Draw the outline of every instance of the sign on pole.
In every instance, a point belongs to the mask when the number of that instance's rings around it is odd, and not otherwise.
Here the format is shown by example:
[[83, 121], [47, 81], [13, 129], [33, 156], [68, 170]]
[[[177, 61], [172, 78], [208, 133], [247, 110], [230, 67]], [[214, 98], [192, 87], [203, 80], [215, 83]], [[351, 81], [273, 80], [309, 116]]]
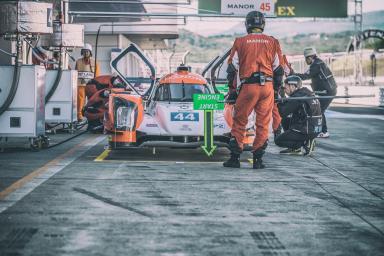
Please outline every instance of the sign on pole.
[[212, 156], [214, 151], [215, 151], [216, 147], [213, 142], [214, 142], [214, 127], [213, 122], [214, 110], [224, 110], [224, 94], [193, 94], [193, 110], [204, 110], [204, 144], [202, 148], [207, 155], [208, 156]]
[[232, 14], [238, 16], [245, 16], [248, 12], [256, 10], [264, 13], [268, 17], [301, 18], [306, 17], [313, 18], [311, 17], [326, 18], [344, 18], [348, 17], [348, 0], [199, 0], [199, 14], [210, 14], [214, 13], [219, 14]]
[[276, 4], [276, 17], [294, 17], [305, 17], [312, 18], [310, 17], [329, 18], [344, 18], [348, 17], [348, 0], [278, 0]]
[[239, 16], [240, 15], [246, 16], [247, 13], [251, 11], [259, 11], [263, 12], [267, 16], [275, 16], [275, 5], [274, 0], [207, 0], [199, 0], [199, 14], [210, 14], [214, 13], [219, 14], [231, 14]]
[[259, 11], [263, 12], [266, 16], [274, 16], [275, 11], [274, 9], [274, 5], [275, 7], [273, 0], [235, 0], [237, 1], [231, 0], [221, 0], [221, 13], [224, 14], [245, 15], [249, 12], [252, 11]]
[[222, 94], [194, 94], [193, 97], [194, 110], [223, 110], [224, 108], [224, 95]]

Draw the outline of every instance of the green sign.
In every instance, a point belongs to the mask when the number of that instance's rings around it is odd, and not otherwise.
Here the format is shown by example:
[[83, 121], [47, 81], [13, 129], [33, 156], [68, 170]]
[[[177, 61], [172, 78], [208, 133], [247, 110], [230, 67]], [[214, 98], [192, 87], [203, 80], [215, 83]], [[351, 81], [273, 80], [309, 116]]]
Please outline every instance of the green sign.
[[198, 3], [198, 13], [201, 14], [210, 14], [214, 13], [219, 14], [221, 13], [221, 0], [199, 0]]
[[213, 120], [213, 111], [211, 110], [205, 110], [204, 113], [204, 144], [202, 147], [203, 151], [207, 154], [205, 155], [209, 156], [209, 157], [213, 155], [213, 153], [217, 147], [217, 146], [213, 144], [214, 140], [214, 136], [213, 131], [214, 131]]
[[196, 110], [223, 110], [224, 108], [224, 95], [222, 94], [194, 94], [193, 97], [193, 109]]
[[226, 95], [228, 92], [229, 91], [228, 84], [217, 84], [215, 85], [218, 90], [221, 94]]
[[278, 0], [275, 6], [275, 12], [277, 17], [312, 17], [335, 18], [344, 18], [348, 17], [348, 0]]
[[[348, 17], [348, 0], [277, 0], [274, 7], [275, 16], [287, 18], [288, 17], [297, 18], [308, 17], [331, 18], [344, 18]], [[224, 0], [199, 0], [199, 14], [210, 14], [214, 13], [218, 14], [222, 13], [222, 4]], [[241, 3], [243, 0], [234, 0], [232, 5], [238, 8], [245, 8], [246, 5]], [[266, 10], [262, 10], [264, 5], [261, 3], [258, 11], [266, 12]]]
[[214, 131], [213, 120], [214, 110], [224, 110], [224, 94], [194, 94], [193, 97], [194, 110], [204, 110], [204, 144], [202, 148], [207, 155], [208, 156], [212, 156], [214, 151], [215, 151], [216, 147], [213, 143], [214, 142], [213, 131]]

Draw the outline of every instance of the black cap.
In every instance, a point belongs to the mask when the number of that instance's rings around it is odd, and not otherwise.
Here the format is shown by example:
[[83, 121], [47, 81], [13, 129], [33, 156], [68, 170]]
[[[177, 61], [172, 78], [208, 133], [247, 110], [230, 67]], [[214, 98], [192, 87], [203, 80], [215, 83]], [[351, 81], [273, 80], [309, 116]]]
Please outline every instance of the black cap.
[[302, 80], [299, 76], [295, 75], [290, 75], [292, 76], [288, 76], [284, 81], [284, 83], [291, 85], [293, 85], [298, 88], [300, 88], [302, 85]]

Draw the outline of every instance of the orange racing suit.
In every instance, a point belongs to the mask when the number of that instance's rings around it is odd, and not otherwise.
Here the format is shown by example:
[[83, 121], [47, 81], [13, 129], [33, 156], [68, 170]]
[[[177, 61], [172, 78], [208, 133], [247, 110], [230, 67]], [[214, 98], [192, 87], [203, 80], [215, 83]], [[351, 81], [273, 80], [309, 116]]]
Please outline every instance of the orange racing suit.
[[231, 132], [231, 136], [235, 138], [241, 152], [243, 148], [243, 141], [245, 134], [245, 130], [250, 113], [254, 110], [256, 114], [256, 134], [253, 146], [254, 152], [266, 147], [268, 138], [268, 133], [274, 102], [274, 91], [272, 81], [266, 81], [264, 85], [260, 83], [245, 83], [243, 82], [257, 72], [263, 74], [267, 77], [272, 78], [275, 70], [281, 66], [282, 60], [282, 55], [279, 42], [274, 37], [259, 33], [252, 33], [243, 37], [237, 38], [234, 43], [227, 63], [236, 65], [236, 59], [238, 59], [239, 73], [242, 84], [234, 109], [233, 126]]
[[77, 105], [77, 114], [78, 120], [82, 120], [83, 118], [82, 110], [85, 105], [86, 101], [86, 96], [85, 87], [88, 81], [95, 77], [99, 76], [99, 66], [97, 62], [95, 65], [95, 60], [92, 58], [87, 59], [83, 57], [76, 61], [76, 65], [75, 68], [78, 72], [78, 78]]

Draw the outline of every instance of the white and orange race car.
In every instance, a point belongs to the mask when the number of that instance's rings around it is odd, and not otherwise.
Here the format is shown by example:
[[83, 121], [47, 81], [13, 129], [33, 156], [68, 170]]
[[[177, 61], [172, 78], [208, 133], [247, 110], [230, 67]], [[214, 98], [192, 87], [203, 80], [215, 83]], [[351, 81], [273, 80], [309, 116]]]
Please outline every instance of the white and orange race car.
[[[132, 44], [122, 52], [110, 63], [112, 68], [127, 85], [127, 89], [111, 89], [108, 101], [108, 110], [105, 114], [104, 123], [104, 129], [110, 135], [109, 144], [112, 149], [124, 147], [149, 147], [196, 148], [204, 145], [204, 111], [193, 110], [193, 94], [211, 94], [219, 92], [214, 84], [198, 74], [191, 72], [189, 67], [183, 65], [179, 66], [175, 72], [165, 75], [159, 79], [154, 78], [156, 73], [154, 66], [145, 55], [135, 44]], [[227, 146], [230, 138], [230, 132], [232, 120], [233, 105], [226, 105], [224, 110], [215, 110], [213, 120], [213, 139], [216, 146]], [[254, 138], [254, 130], [255, 116], [251, 114], [247, 127], [247, 134], [244, 143], [250, 146]], [[125, 63], [131, 63], [132, 60], [141, 62], [141, 67], [147, 72], [139, 74], [139, 71], [136, 76], [127, 75], [130, 67]], [[223, 58], [216, 58], [216, 62], [225, 59], [223, 55]]]

